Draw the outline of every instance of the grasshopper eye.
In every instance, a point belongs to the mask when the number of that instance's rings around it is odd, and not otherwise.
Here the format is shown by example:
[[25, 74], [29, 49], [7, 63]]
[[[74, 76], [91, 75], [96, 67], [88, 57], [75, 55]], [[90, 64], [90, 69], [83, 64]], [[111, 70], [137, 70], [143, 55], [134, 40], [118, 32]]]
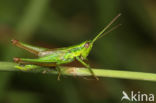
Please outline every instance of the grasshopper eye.
[[88, 41], [84, 46], [86, 48], [88, 48], [90, 44]]

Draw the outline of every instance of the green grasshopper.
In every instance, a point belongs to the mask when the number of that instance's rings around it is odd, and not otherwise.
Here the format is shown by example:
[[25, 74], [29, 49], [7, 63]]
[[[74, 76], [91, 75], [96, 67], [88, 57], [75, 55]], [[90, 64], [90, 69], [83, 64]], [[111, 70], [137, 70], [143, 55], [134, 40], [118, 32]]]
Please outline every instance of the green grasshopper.
[[105, 33], [104, 33], [118, 18], [121, 14], [118, 14], [101, 32], [94, 38], [92, 40], [88, 40], [81, 43], [80, 44], [68, 47], [52, 49], [42, 48], [34, 46], [20, 42], [19, 41], [14, 39], [12, 40], [12, 44], [16, 46], [26, 50], [31, 53], [39, 57], [35, 59], [18, 58], [14, 58], [14, 60], [15, 62], [23, 65], [24, 66], [17, 66], [17, 68], [23, 70], [27, 70], [35, 65], [47, 67], [55, 67], [57, 69], [58, 73], [58, 80], [60, 80], [61, 71], [59, 66], [62, 64], [66, 64], [71, 62], [75, 60], [77, 60], [88, 69], [93, 76], [98, 80], [100, 79], [97, 77], [96, 76], [89, 65], [83, 61], [86, 60], [92, 48], [95, 41], [102, 37], [111, 31], [117, 28], [120, 25], [118, 25], [114, 27], [110, 30]]

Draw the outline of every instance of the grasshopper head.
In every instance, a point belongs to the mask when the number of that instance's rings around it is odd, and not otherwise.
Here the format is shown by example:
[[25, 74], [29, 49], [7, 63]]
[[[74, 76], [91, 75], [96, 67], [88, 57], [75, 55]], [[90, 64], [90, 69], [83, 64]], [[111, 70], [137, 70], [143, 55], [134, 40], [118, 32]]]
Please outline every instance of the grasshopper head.
[[86, 40], [88, 41], [83, 42], [83, 50], [81, 54], [81, 56], [85, 59], [86, 59], [92, 48], [93, 44], [91, 40]]

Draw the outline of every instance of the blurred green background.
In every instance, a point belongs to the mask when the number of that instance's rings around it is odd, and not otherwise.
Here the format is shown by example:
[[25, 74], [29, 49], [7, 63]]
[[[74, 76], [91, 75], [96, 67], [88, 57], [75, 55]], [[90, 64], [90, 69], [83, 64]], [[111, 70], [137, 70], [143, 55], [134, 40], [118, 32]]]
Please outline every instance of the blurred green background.
[[[121, 23], [122, 26], [108, 35], [96, 42], [92, 51], [88, 58], [89, 62], [92, 67], [120, 70], [138, 71], [156, 73], [156, 0], [0, 0], [0, 61], [12, 61], [12, 57], [18, 57], [33, 58], [34, 56], [25, 51], [11, 45], [10, 40], [14, 38], [27, 43], [50, 48], [58, 48], [77, 44], [85, 40], [93, 38], [109, 21], [119, 13], [123, 13], [121, 17], [114, 25]], [[62, 81], [57, 81], [57, 75], [47, 75], [28, 73], [21, 73], [16, 72], [12, 73], [8, 72], [0, 72], [0, 103], [57, 103], [109, 103], [120, 103], [123, 90], [127, 92], [134, 91], [139, 91], [142, 93], [152, 93], [156, 95], [156, 83], [152, 82], [106, 78], [100, 78], [100, 81], [88, 81], [78, 77], [61, 77]], [[77, 62], [70, 65], [81, 66]]]

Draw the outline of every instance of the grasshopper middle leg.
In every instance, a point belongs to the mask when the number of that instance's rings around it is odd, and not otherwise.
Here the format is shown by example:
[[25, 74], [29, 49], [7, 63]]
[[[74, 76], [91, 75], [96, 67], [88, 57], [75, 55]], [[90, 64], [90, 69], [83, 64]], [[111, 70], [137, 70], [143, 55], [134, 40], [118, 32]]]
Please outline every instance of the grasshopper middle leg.
[[58, 80], [60, 80], [61, 72], [61, 70], [59, 66], [57, 64], [56, 69], [58, 73], [57, 81]]

